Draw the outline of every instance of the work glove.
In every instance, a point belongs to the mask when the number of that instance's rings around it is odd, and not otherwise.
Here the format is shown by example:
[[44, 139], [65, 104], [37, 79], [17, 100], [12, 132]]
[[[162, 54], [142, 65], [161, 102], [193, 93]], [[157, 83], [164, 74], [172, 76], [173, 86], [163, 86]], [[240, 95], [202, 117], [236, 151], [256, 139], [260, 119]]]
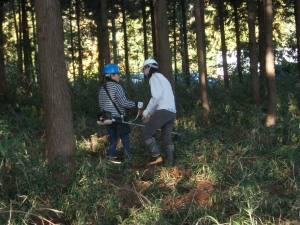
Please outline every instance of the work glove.
[[142, 109], [143, 107], [143, 102], [136, 102], [135, 104], [138, 109]]
[[147, 123], [150, 119], [151, 115], [147, 112], [149, 111], [144, 110], [142, 115], [143, 115], [142, 121], [144, 122], [142, 123]]

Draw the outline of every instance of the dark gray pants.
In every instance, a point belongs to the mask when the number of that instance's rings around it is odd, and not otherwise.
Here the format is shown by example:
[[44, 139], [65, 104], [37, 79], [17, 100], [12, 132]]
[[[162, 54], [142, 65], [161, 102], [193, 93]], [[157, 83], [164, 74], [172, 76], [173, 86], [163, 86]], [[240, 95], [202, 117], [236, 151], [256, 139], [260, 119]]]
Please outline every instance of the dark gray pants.
[[173, 145], [172, 141], [172, 137], [171, 137], [176, 117], [176, 113], [173, 113], [167, 110], [158, 110], [151, 116], [149, 121], [146, 123], [144, 128], [142, 132], [142, 137], [145, 142], [150, 139], [152, 139], [152, 136], [156, 133], [158, 129], [161, 129], [161, 133], [162, 143], [164, 146]]

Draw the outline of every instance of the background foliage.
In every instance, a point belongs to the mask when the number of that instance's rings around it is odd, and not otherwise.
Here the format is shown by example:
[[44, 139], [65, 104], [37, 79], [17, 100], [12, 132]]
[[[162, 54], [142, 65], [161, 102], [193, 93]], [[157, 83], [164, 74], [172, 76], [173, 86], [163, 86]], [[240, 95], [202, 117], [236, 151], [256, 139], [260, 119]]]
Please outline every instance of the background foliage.
[[[44, 115], [36, 63], [33, 68], [34, 81], [29, 91], [24, 84], [23, 69], [19, 69], [18, 54], [21, 45], [17, 37], [19, 25], [15, 21], [21, 17], [16, 1], [10, 1], [4, 6], [5, 62], [9, 102], [0, 105], [0, 224], [7, 224], [89, 224], [194, 224], [298, 224], [300, 203], [299, 180], [299, 135], [299, 80], [296, 64], [286, 61], [279, 52], [276, 56], [276, 80], [278, 99], [278, 117], [276, 126], [265, 128], [264, 121], [267, 106], [265, 101], [260, 108], [251, 105], [250, 78], [246, 61], [248, 40], [246, 18], [246, 4], [242, 1], [239, 11], [244, 58], [243, 81], [238, 81], [235, 64], [230, 65], [230, 88], [226, 90], [221, 79], [207, 85], [211, 112], [208, 117], [202, 117], [203, 108], [199, 99], [199, 84], [197, 79], [191, 81], [191, 86], [187, 87], [181, 80], [184, 76], [182, 69], [182, 42], [180, 6], [176, 7], [176, 41], [179, 50], [174, 58], [179, 58], [177, 69], [173, 64], [174, 74], [179, 76], [175, 86], [177, 116], [174, 139], [176, 150], [176, 166], [171, 168], [164, 167], [144, 168], [143, 164], [149, 155], [141, 141], [141, 128], [133, 126], [131, 136], [133, 159], [132, 165], [125, 164], [113, 165], [105, 159], [108, 143], [105, 129], [96, 125], [96, 115], [98, 111], [98, 91], [100, 86], [97, 59], [96, 27], [95, 18], [97, 11], [93, 1], [81, 1], [81, 15], [80, 26], [76, 25], [75, 1], [61, 1], [64, 22], [66, 62], [69, 72], [71, 97], [77, 146], [75, 155], [78, 168], [72, 172], [72, 182], [67, 186], [62, 186], [52, 178], [53, 169], [58, 167], [67, 170], [62, 161], [58, 161], [50, 166], [45, 163], [45, 146]], [[291, 1], [274, 0], [274, 49], [289, 48], [289, 57], [294, 57], [296, 45], [293, 10]], [[142, 31], [139, 1], [135, 1], [127, 11], [130, 72], [139, 73], [143, 57]], [[208, 75], [217, 77], [218, 62], [216, 58], [220, 49], [219, 23], [217, 18], [216, 1], [206, 1], [205, 13]], [[112, 58], [117, 58], [121, 70], [125, 72], [124, 37], [122, 32], [119, 0], [110, 6], [109, 25], [111, 31], [113, 18], [115, 19], [116, 41], [110, 35], [110, 46], [117, 45], [116, 53], [111, 49]], [[150, 96], [148, 82], [133, 82], [122, 78], [122, 84], [129, 99], [147, 102]], [[191, 71], [197, 72], [197, 61], [195, 45], [194, 19], [192, 15], [192, 1], [187, 1], [188, 32], [190, 67]], [[226, 43], [229, 51], [234, 51], [236, 47], [232, 14], [232, 1], [224, 1], [226, 19]], [[27, 16], [29, 24], [30, 52], [33, 63], [38, 52], [35, 40], [33, 5], [32, 1], [26, 2]], [[78, 79], [78, 43], [82, 43], [84, 81]], [[148, 11], [147, 20], [149, 52], [152, 56], [150, 16]], [[137, 112], [129, 109], [129, 118], [134, 118]], [[80, 42], [75, 33], [81, 28]], [[122, 148], [118, 145], [118, 153], [122, 158]], [[175, 43], [170, 36], [172, 48]], [[175, 2], [170, 0], [169, 8]], [[70, 44], [73, 38], [75, 47]], [[140, 117], [136, 123], [142, 123]]]
[[[174, 137], [176, 149], [176, 166], [171, 168], [164, 167], [148, 168], [141, 166], [147, 159], [148, 155], [141, 139], [141, 128], [132, 126], [131, 140], [133, 155], [133, 165], [128, 165], [124, 163], [116, 165], [110, 163], [104, 158], [108, 145], [105, 129], [96, 124], [95, 114], [98, 110], [96, 93], [99, 87], [94, 81], [87, 86], [75, 85], [72, 89], [72, 100], [77, 143], [76, 160], [79, 168], [73, 172], [73, 182], [67, 187], [60, 187], [51, 177], [51, 168], [44, 163], [45, 146], [42, 113], [32, 104], [40, 101], [36, 95], [35, 100], [16, 112], [14, 108], [1, 105], [0, 151], [1, 155], [1, 187], [2, 191], [0, 216], [2, 224], [32, 224], [42, 220], [47, 224], [225, 224], [296, 224], [299, 219], [299, 149], [299, 97], [299, 80], [292, 69], [285, 77], [278, 80], [277, 84], [279, 100], [279, 118], [275, 127], [267, 128], [263, 125], [263, 113], [261, 108], [249, 107], [247, 88], [242, 91], [232, 91], [225, 97], [219, 93], [225, 92], [222, 82], [209, 87], [210, 101], [215, 106], [209, 118], [200, 117], [201, 107], [197, 105], [193, 89], [198, 89], [196, 81], [188, 90], [178, 85], [176, 95], [178, 110], [175, 131], [181, 135]], [[122, 83], [129, 95], [134, 95], [137, 91], [142, 100], [148, 99], [148, 85], [142, 82], [136, 84]], [[233, 80], [236, 90], [240, 90], [238, 81]], [[130, 118], [134, 118], [136, 111], [129, 111]], [[118, 146], [120, 156], [123, 151]], [[58, 166], [65, 166], [57, 161]]]

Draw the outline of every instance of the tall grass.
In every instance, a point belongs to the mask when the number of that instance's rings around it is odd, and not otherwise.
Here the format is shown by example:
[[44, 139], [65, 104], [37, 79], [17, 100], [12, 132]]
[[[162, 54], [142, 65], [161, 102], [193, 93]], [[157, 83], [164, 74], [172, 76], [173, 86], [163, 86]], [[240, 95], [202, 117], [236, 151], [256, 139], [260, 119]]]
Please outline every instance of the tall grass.
[[[235, 79], [231, 79], [230, 90], [226, 91], [222, 83], [207, 87], [211, 106], [211, 114], [206, 118], [201, 117], [202, 108], [199, 99], [198, 83], [193, 84], [188, 89], [181, 84], [176, 85], [177, 120], [174, 131], [180, 134], [174, 142], [176, 149], [176, 164], [174, 168], [160, 167], [146, 169], [139, 165], [147, 161], [148, 153], [141, 139], [141, 127], [132, 127], [131, 140], [134, 167], [124, 163], [115, 166], [104, 158], [108, 145], [105, 128], [96, 125], [96, 115], [98, 111], [98, 84], [94, 80], [84, 85], [75, 85], [71, 88], [74, 120], [78, 148], [74, 154], [79, 167], [73, 173], [73, 182], [67, 187], [60, 187], [51, 176], [52, 167], [45, 164], [45, 144], [43, 122], [43, 112], [36, 103], [40, 101], [38, 95], [23, 102], [20, 112], [15, 112], [14, 108], [6, 105], [1, 105], [0, 134], [0, 185], [1, 189], [0, 208], [0, 224], [78, 224], [131, 224], [173, 224], [297, 224], [300, 219], [299, 167], [300, 163], [299, 130], [300, 121], [299, 110], [299, 80], [291, 74], [287, 74], [277, 82], [278, 100], [278, 114], [276, 127], [267, 128], [264, 126], [265, 106], [255, 107], [251, 105], [251, 95], [249, 85], [241, 84]], [[150, 96], [148, 83], [123, 83], [128, 97], [133, 100], [147, 102]], [[128, 116], [133, 119], [136, 115], [136, 110], [128, 110]], [[162, 145], [158, 133], [157, 142]], [[118, 150], [121, 155], [122, 149], [118, 145]], [[139, 118], [136, 123], [142, 123]]]

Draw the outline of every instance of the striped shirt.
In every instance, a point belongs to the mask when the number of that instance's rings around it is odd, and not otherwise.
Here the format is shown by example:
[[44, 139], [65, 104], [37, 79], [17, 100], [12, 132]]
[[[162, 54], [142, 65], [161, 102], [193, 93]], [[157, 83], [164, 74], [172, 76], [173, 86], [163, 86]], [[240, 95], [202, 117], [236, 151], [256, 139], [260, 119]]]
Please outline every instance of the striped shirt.
[[[127, 99], [125, 95], [125, 91], [124, 90], [120, 84], [114, 81], [109, 81], [105, 84], [107, 90], [109, 94], [121, 113], [125, 116], [126, 115], [125, 110], [125, 108], [131, 108], [135, 107], [135, 102]], [[119, 117], [121, 116], [118, 112], [114, 105], [107, 94], [103, 85], [103, 87], [100, 88], [99, 93], [99, 102], [100, 110], [103, 110], [108, 111], [112, 113], [112, 117]]]

